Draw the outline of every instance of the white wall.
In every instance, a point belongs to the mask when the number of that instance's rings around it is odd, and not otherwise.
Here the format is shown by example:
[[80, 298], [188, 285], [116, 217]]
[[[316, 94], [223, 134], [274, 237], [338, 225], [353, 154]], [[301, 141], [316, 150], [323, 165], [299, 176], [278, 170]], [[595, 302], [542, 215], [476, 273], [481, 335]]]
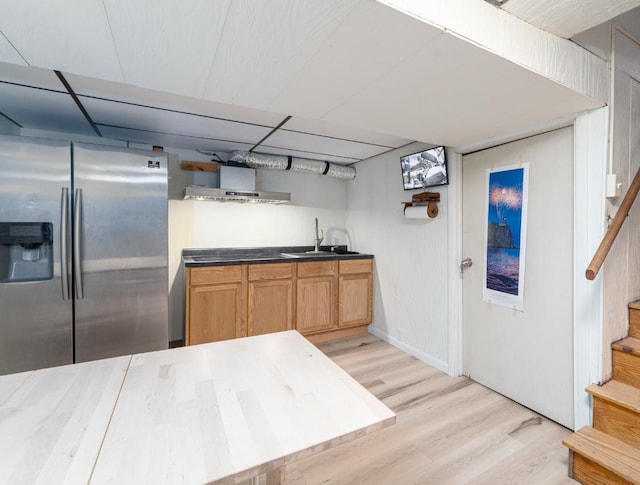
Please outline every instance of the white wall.
[[373, 321], [369, 331], [443, 370], [447, 370], [448, 352], [448, 258], [447, 187], [428, 189], [442, 194], [438, 217], [431, 221], [404, 219], [402, 201], [410, 201], [413, 194], [419, 191], [403, 191], [399, 157], [416, 152], [428, 146], [416, 143], [378, 156], [357, 164], [358, 177], [349, 184], [347, 195], [347, 227], [354, 236], [354, 246], [357, 251], [374, 254], [374, 282]]

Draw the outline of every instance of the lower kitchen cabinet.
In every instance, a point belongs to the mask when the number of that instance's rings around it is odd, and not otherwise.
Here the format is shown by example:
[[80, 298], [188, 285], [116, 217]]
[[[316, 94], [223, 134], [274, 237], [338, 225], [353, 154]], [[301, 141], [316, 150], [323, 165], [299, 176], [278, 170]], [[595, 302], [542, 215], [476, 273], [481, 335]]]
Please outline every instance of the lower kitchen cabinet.
[[339, 270], [339, 285], [338, 326], [342, 328], [356, 326], [370, 323], [372, 319], [372, 259], [363, 259], [361, 260], [346, 260], [340, 261]]
[[294, 269], [293, 263], [275, 263], [269, 264], [249, 265], [248, 276], [248, 335], [257, 335], [293, 329]]
[[329, 261], [319, 261], [299, 262], [297, 268], [296, 328], [301, 334], [305, 335], [333, 329], [337, 324], [337, 285], [338, 261], [331, 260]]
[[306, 336], [313, 342], [364, 332], [372, 317], [372, 259], [333, 260], [225, 265], [187, 267], [187, 295], [185, 340], [188, 345], [294, 329]]
[[371, 296], [372, 278], [371, 274], [364, 274], [360, 275], [341, 275], [339, 279], [339, 314], [338, 327], [346, 327], [363, 324], [371, 322]]
[[226, 266], [214, 266], [189, 268], [187, 272], [187, 294], [185, 340], [188, 345], [224, 340], [246, 336], [246, 265], [230, 265]]
[[244, 336], [244, 298], [245, 288], [242, 283], [230, 283], [195, 287], [189, 290], [189, 301], [188, 334], [187, 343], [190, 345], [236, 338]]
[[332, 276], [322, 276], [303, 279], [299, 279], [297, 283], [297, 299], [296, 328], [302, 335], [335, 328], [336, 323], [335, 286], [335, 278]]

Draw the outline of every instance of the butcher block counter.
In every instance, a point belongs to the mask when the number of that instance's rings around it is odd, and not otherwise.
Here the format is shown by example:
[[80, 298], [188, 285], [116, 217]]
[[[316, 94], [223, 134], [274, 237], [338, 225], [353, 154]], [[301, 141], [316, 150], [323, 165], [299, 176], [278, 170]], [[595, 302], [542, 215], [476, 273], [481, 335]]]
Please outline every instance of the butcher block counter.
[[291, 247], [184, 249], [183, 254], [186, 288], [185, 343], [190, 345], [295, 329], [314, 343], [367, 332], [367, 327], [372, 321], [373, 256], [346, 250], [346, 246], [323, 246], [317, 251], [304, 247]]
[[0, 483], [23, 484], [45, 483], [94, 484], [117, 483], [182, 484], [235, 483], [265, 474], [269, 483], [280, 483], [282, 467], [288, 463], [395, 423], [395, 414], [297, 332], [288, 331], [33, 371], [0, 377]]

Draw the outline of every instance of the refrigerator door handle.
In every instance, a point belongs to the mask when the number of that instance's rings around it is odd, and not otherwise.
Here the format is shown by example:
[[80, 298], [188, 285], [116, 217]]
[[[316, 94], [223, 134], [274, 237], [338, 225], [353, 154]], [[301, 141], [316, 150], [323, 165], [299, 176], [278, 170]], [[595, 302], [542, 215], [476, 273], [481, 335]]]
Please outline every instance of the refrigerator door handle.
[[63, 187], [61, 190], [61, 212], [60, 235], [60, 246], [61, 270], [62, 296], [63, 300], [70, 300], [70, 289], [69, 278], [70, 276], [68, 266], [69, 261], [68, 257], [69, 241], [69, 188]]
[[81, 263], [81, 250], [82, 214], [82, 189], [76, 189], [75, 193], [74, 216], [74, 253], [73, 257], [74, 261], [76, 299], [81, 300], [84, 298], [83, 291], [82, 270]]

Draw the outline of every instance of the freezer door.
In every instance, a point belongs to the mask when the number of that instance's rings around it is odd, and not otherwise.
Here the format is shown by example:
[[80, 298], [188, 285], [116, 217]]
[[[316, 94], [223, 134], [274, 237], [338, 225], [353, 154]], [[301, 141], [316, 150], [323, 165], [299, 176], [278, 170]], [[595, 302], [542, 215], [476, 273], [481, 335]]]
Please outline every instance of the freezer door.
[[73, 144], [74, 193], [75, 354], [77, 362], [168, 348], [168, 280], [167, 257], [168, 235], [167, 202], [167, 157], [161, 153], [109, 148], [84, 144]]
[[[3, 236], [0, 242], [0, 374], [4, 374], [71, 363], [73, 358], [72, 325], [72, 301], [69, 297], [68, 284], [68, 274], [61, 275], [61, 256], [67, 248], [60, 243], [70, 242], [61, 231], [61, 226], [69, 217], [63, 218], [61, 203], [70, 186], [70, 143], [6, 136], [0, 136], [0, 220]], [[36, 234], [38, 226], [46, 233], [46, 243], [39, 243]]]

